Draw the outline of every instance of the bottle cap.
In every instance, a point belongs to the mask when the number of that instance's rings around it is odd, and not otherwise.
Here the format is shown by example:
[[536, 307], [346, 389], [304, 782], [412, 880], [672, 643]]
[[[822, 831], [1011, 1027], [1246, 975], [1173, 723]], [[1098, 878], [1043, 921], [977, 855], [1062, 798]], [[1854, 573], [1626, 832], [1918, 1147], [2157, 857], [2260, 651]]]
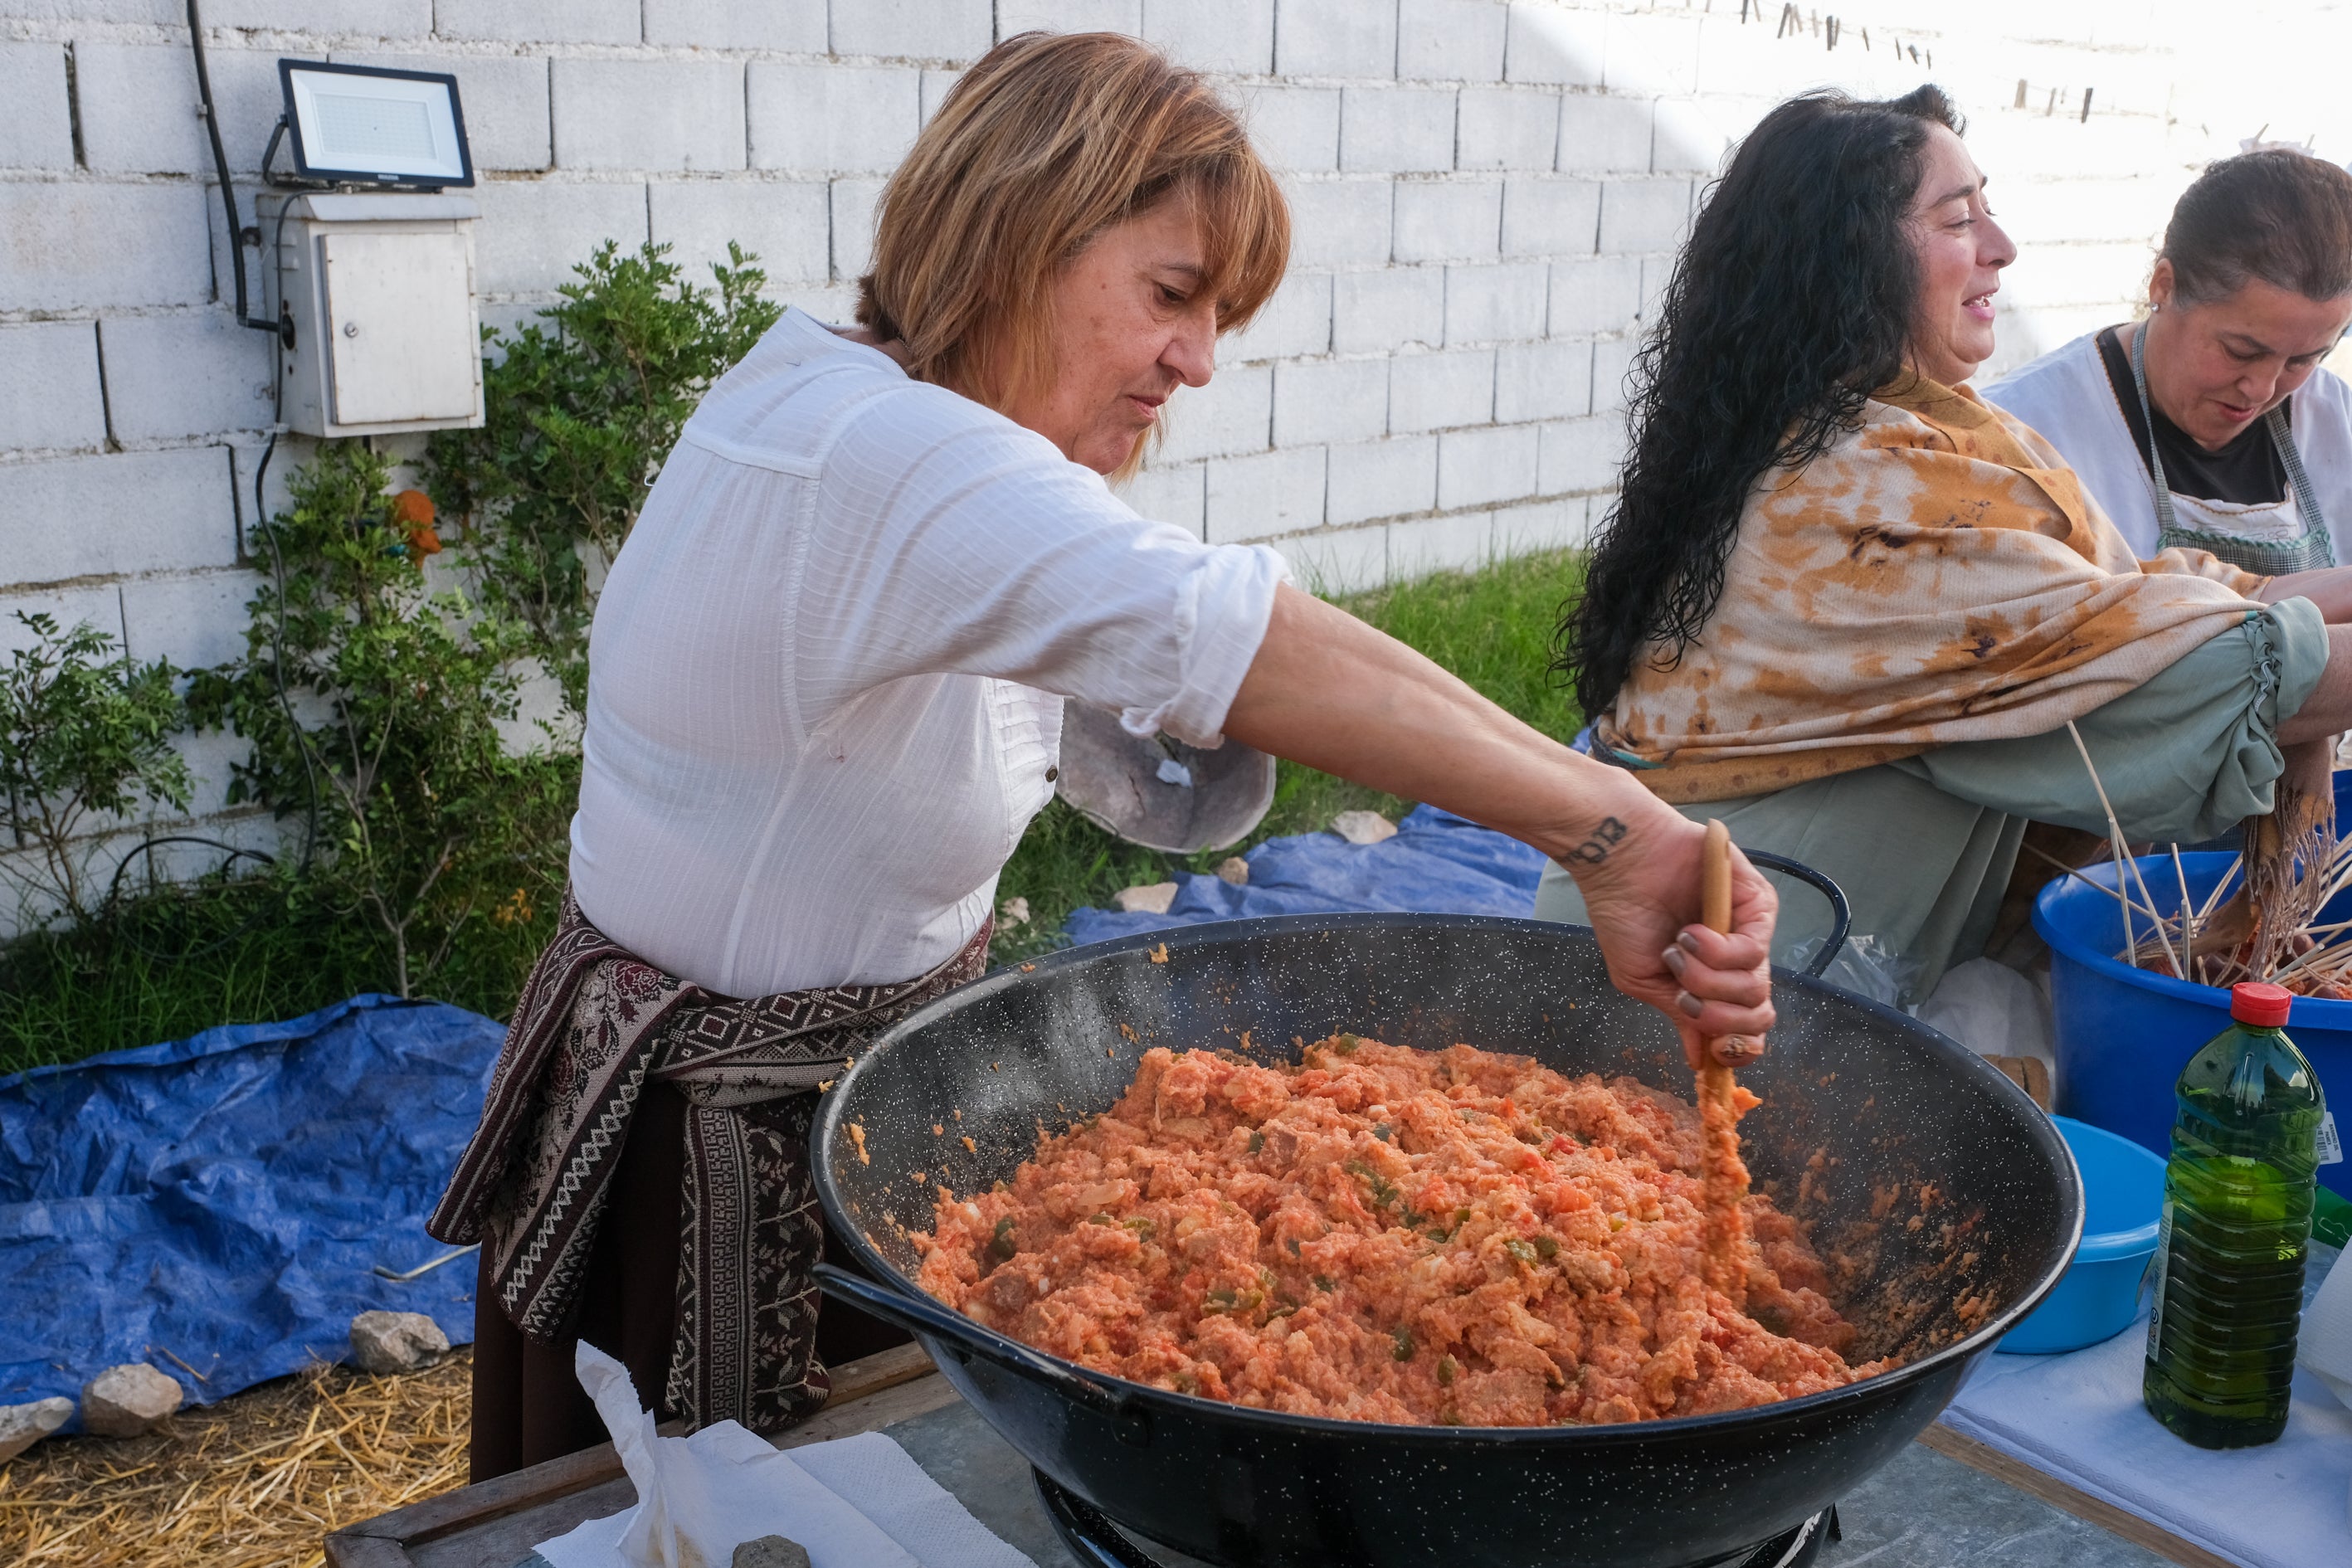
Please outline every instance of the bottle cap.
[[2258, 1027], [2281, 1027], [2288, 1022], [2293, 995], [2286, 988], [2273, 983], [2244, 982], [2232, 985], [2231, 994], [2231, 1015], [2233, 1020]]

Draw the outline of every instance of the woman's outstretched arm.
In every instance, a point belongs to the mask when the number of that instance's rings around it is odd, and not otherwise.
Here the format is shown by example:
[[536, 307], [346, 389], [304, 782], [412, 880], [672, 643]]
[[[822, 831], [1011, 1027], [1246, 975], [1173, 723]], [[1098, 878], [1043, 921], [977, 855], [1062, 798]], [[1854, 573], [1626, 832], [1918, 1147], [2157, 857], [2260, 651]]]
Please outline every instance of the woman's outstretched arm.
[[1717, 1057], [1729, 1066], [1756, 1053], [1773, 1021], [1767, 962], [1778, 897], [1744, 857], [1736, 857], [1732, 932], [1720, 936], [1700, 924], [1702, 827], [1657, 799], [1624, 771], [1594, 762], [1537, 732], [1424, 657], [1341, 611], [1286, 585], [1279, 590], [1265, 637], [1225, 720], [1224, 732], [1242, 742], [1390, 794], [1433, 804], [1517, 837], [1568, 868], [1583, 894], [1613, 981], [1624, 993], [1657, 1006], [1677, 1025], [1696, 1067], [1701, 1040], [1719, 1040]]
[[2263, 604], [2276, 604], [2289, 597], [2302, 597], [2311, 600], [2329, 624], [2352, 622], [2352, 565], [2316, 569], [2269, 578], [2252, 595]]

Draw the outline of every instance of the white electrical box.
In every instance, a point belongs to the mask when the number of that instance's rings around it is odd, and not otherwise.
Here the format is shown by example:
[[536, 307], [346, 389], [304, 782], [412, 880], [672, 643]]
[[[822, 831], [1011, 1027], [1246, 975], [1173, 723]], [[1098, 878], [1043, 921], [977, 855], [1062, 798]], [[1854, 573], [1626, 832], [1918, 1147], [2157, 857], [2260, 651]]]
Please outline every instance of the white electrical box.
[[328, 437], [481, 426], [484, 413], [472, 231], [477, 208], [469, 197], [425, 194], [272, 194], [258, 200], [259, 228], [275, 262], [276, 296], [269, 301], [290, 325], [291, 343], [281, 341], [284, 422], [294, 431]]

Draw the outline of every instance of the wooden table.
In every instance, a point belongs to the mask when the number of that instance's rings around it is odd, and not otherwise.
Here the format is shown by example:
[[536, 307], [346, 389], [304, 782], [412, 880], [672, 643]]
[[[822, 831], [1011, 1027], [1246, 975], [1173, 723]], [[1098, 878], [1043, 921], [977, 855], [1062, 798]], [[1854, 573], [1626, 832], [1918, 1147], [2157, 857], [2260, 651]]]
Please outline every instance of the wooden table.
[[[2233, 1568], [2230, 1562], [1939, 1425], [1842, 1505], [1846, 1539], [1826, 1549], [1822, 1564], [1876, 1563], [1883, 1568], [2152, 1568], [2164, 1561], [2191, 1568]], [[631, 1504], [635, 1493], [610, 1444], [428, 1500], [337, 1531], [324, 1542], [330, 1568], [518, 1568], [537, 1543]], [[960, 1397], [918, 1347], [907, 1346], [835, 1369], [835, 1396], [821, 1415], [775, 1442], [783, 1449], [890, 1427], [902, 1427], [919, 1462], [926, 1462], [917, 1434], [938, 1445], [940, 1412], [970, 1426], [943, 1436], [968, 1447], [992, 1446], [990, 1474], [962, 1499], [989, 1525], [1046, 1568], [1073, 1568], [1022, 1484], [1026, 1468], [961, 1406]], [[957, 1483], [926, 1463], [952, 1492]]]

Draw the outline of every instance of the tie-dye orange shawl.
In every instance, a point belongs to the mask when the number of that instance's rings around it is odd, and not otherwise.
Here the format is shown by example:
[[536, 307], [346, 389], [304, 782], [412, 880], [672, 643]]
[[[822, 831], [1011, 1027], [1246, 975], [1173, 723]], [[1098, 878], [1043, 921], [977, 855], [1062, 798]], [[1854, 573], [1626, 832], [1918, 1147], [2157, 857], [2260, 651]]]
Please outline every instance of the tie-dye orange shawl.
[[1726, 592], [1703, 633], [1670, 668], [1638, 664], [1596, 736], [1668, 802], [1693, 803], [1759, 794], [1918, 753], [1950, 742], [2043, 734], [2136, 688], [2259, 607], [2249, 597], [2264, 580], [2198, 552], [2173, 549], [2142, 563], [2046, 440], [1969, 391], [1922, 381], [1867, 403], [1861, 426], [1799, 472], [1770, 474], [1749, 501], [1727, 566]]

